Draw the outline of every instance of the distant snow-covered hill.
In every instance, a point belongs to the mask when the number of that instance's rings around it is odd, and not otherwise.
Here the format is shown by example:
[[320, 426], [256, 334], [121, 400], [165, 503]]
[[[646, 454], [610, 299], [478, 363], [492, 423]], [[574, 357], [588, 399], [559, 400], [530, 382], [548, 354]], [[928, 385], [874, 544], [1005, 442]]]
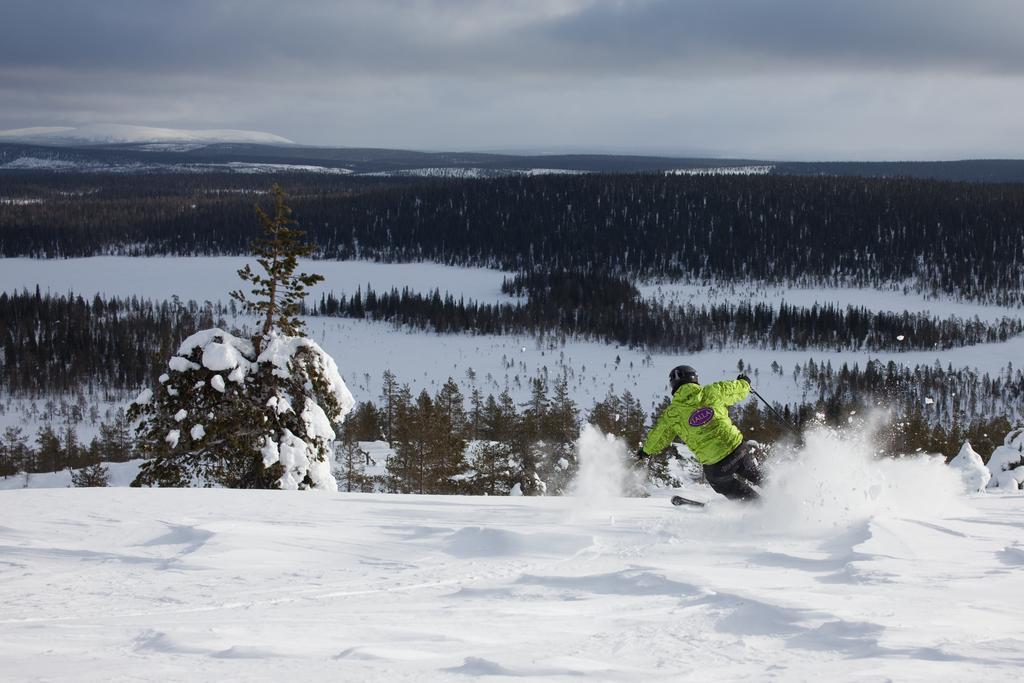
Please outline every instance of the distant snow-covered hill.
[[0, 173], [12, 172], [151, 173], [259, 173], [306, 172], [375, 177], [473, 179], [517, 175], [542, 175], [596, 173], [666, 173], [680, 175], [827, 175], [873, 177], [909, 177], [978, 182], [1024, 182], [1024, 160], [970, 160], [931, 162], [792, 162], [772, 160], [593, 154], [536, 153], [531, 155], [452, 151], [428, 152], [398, 149], [302, 145], [272, 133], [242, 130], [185, 130], [114, 124], [96, 124], [77, 127], [37, 127], [0, 131]]
[[75, 144], [94, 145], [127, 144], [146, 144], [159, 145], [158, 149], [165, 149], [170, 146], [222, 143], [243, 143], [281, 145], [295, 144], [292, 140], [270, 133], [255, 131], [227, 129], [199, 130], [172, 129], [120, 124], [92, 124], [78, 127], [34, 127], [0, 131], [0, 142], [25, 142], [61, 145]]

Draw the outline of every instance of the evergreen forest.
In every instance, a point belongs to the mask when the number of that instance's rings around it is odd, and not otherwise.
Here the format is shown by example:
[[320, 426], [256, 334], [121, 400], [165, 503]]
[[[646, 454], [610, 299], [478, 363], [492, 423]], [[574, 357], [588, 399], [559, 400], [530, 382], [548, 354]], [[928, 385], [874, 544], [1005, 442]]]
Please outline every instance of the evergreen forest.
[[[639, 354], [747, 348], [811, 352], [801, 364], [760, 370], [792, 377], [803, 397], [774, 407], [796, 429], [819, 423], [841, 426], [881, 406], [893, 414], [878, 446], [884, 453], [941, 452], [950, 457], [967, 438], [984, 453], [1024, 414], [1024, 373], [1010, 366], [996, 375], [936, 364], [814, 362], [813, 351], [929, 351], [1006, 341], [1024, 333], [1022, 318], [982, 319], [848, 307], [727, 301], [678, 303], [643, 297], [636, 283], [680, 279], [710, 285], [733, 282], [817, 286], [892, 287], [986, 304], [1024, 305], [1024, 185], [840, 176], [604, 174], [493, 177], [475, 180], [338, 176], [297, 173], [284, 177], [291, 207], [317, 258], [416, 261], [495, 267], [512, 272], [502, 287], [509, 300], [490, 304], [433, 292], [346, 287], [347, 294], [328, 293], [301, 306], [301, 315], [366, 319], [439, 334], [518, 334], [613, 343]], [[19, 402], [43, 425], [35, 434], [13, 426], [0, 435], [0, 474], [49, 471], [135, 457], [123, 411], [96, 412], [96, 401], [124, 401], [163, 372], [175, 348], [194, 331], [216, 326], [243, 335], [251, 323], [235, 305], [43, 293], [38, 290], [0, 293], [0, 412]], [[507, 493], [518, 483], [526, 494], [563, 491], [574, 470], [572, 444], [585, 420], [636, 444], [659, 407], [613, 391], [590, 407], [573, 404], [565, 381], [572, 368], [563, 367], [526, 379], [530, 400], [517, 404], [507, 390], [487, 391], [470, 374], [432, 394], [387, 373], [383, 396], [362, 399], [343, 431], [338, 460], [349, 464], [340, 481], [349, 489], [441, 493]], [[245, 255], [258, 231], [252, 204], [267, 193], [267, 177], [224, 174], [110, 174], [4, 172], [0, 174], [0, 255], [60, 258], [105, 254], [148, 255]], [[770, 410], [752, 400], [733, 416], [747, 435], [772, 443], [787, 432]], [[359, 443], [388, 440], [395, 453], [384, 476], [362, 473], [369, 456]], [[74, 427], [87, 422], [101, 425], [98, 437], [80, 444]]]
[[[1016, 303], [1024, 298], [1021, 233], [1024, 210], [1024, 185], [970, 183], [914, 179], [825, 176], [701, 176], [650, 174], [603, 174], [516, 176], [476, 180], [408, 179], [291, 174], [285, 181], [296, 216], [322, 258], [366, 258], [389, 261], [428, 260], [448, 264], [493, 266], [512, 271], [598, 272], [638, 279], [743, 280], [820, 285], [874, 286], [907, 281], [922, 292], [949, 294], [985, 302]], [[101, 254], [243, 254], [258, 231], [251, 218], [254, 194], [266, 191], [267, 179], [224, 175], [136, 175], [0, 173], [0, 195], [19, 199], [0, 210], [0, 256], [68, 257]]]

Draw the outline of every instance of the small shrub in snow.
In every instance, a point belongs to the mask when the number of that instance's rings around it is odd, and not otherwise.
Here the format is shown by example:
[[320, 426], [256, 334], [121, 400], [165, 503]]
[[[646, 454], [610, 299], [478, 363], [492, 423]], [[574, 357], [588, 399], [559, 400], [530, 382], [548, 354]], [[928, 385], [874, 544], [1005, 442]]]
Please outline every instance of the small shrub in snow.
[[981, 456], [974, 450], [969, 442], [965, 442], [958, 454], [949, 462], [949, 466], [958, 471], [967, 492], [977, 492], [984, 489], [988, 484], [991, 478], [991, 474], [984, 464]]
[[156, 391], [145, 390], [130, 408], [129, 417], [135, 421], [140, 450], [152, 459], [143, 465], [133, 485], [169, 487], [198, 486], [221, 486], [233, 488], [337, 489], [330, 465], [336, 427], [355, 404], [332, 359], [314, 342], [305, 338], [271, 334], [258, 356], [252, 343], [216, 328], [199, 332], [183, 342]]
[[1013, 491], [1019, 490], [1024, 483], [1024, 427], [1013, 430], [1005, 437], [1004, 444], [994, 450], [986, 466], [991, 474], [991, 479], [988, 484], [988, 488]]
[[71, 482], [74, 487], [105, 487], [109, 486], [109, 471], [102, 463], [96, 462], [78, 470], [72, 470], [71, 475]]

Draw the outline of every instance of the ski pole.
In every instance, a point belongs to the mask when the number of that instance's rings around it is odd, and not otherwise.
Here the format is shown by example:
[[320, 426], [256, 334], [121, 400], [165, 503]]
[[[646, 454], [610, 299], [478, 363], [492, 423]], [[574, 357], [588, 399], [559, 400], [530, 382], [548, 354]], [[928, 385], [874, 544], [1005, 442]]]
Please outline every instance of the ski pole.
[[761, 400], [772, 413], [790, 432], [799, 437], [800, 433], [797, 429], [762, 396], [751, 386], [750, 390], [757, 398]]

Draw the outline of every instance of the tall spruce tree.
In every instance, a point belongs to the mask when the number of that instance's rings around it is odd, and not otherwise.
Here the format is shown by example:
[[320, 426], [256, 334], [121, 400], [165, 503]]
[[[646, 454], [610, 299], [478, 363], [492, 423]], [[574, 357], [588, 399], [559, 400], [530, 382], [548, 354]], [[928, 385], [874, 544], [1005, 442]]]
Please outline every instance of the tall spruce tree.
[[381, 395], [381, 418], [384, 440], [390, 442], [393, 437], [395, 423], [398, 406], [400, 388], [394, 374], [389, 370], [385, 370], [383, 374], [382, 394]]
[[358, 442], [351, 438], [344, 437], [336, 443], [335, 452], [335, 463], [334, 474], [339, 486], [339, 490], [349, 492], [368, 492], [373, 490], [372, 478], [366, 474], [366, 454], [360, 447]]
[[257, 205], [257, 213], [265, 234], [253, 246], [264, 275], [256, 275], [247, 265], [238, 275], [253, 284], [254, 302], [239, 290], [231, 295], [249, 311], [261, 315], [260, 328], [249, 343], [219, 329], [202, 330], [182, 342], [155, 391], [147, 390], [131, 405], [128, 418], [137, 421], [138, 450], [153, 458], [142, 466], [133, 486], [223, 486], [236, 488], [337, 489], [331, 467], [336, 430], [355, 403], [332, 358], [314, 342], [302, 336], [302, 321], [297, 318], [307, 287], [323, 279], [320, 275], [295, 274], [298, 257], [311, 254], [313, 246], [302, 244], [281, 188], [274, 184], [275, 210], [273, 219]]
[[12, 426], [6, 428], [0, 438], [0, 476], [6, 476], [14, 474], [20, 471], [27, 471], [30, 466], [30, 462], [32, 452], [21, 427]]
[[389, 440], [395, 454], [387, 462], [387, 487], [390, 492], [403, 493], [414, 492], [416, 485], [416, 459], [418, 454], [416, 445], [419, 434], [418, 413], [413, 409], [411, 391], [408, 383], [394, 389], [390, 406], [393, 411], [392, 428]]
[[463, 393], [450, 377], [435, 397], [434, 406], [433, 434], [430, 463], [432, 492], [447, 494], [457, 493], [459, 489], [459, 477], [465, 474], [466, 466], [464, 455], [466, 447], [466, 435], [468, 428], [468, 420], [465, 410]]
[[545, 424], [549, 408], [547, 393], [547, 383], [543, 375], [530, 379], [531, 392], [529, 401], [525, 403], [519, 429], [513, 438], [514, 450], [521, 464], [523, 476], [523, 493], [529, 495], [543, 495], [549, 492], [544, 476], [552, 454], [550, 444], [543, 441]]
[[130, 426], [124, 411], [119, 409], [111, 421], [100, 424], [100, 433], [97, 448], [101, 455], [101, 459], [114, 462], [124, 462], [132, 458], [134, 449], [130, 433]]
[[29, 464], [25, 471], [36, 472], [57, 471], [62, 469], [61, 464], [62, 453], [60, 438], [50, 424], [46, 423], [39, 428], [36, 440], [37, 445], [35, 462]]
[[575, 403], [570, 396], [567, 376], [563, 375], [555, 383], [552, 396], [542, 423], [541, 437], [545, 444], [544, 452], [546, 457], [538, 465], [540, 476], [545, 481], [549, 493], [561, 494], [565, 492], [578, 471], [578, 462], [576, 441], [579, 434], [578, 411]]

